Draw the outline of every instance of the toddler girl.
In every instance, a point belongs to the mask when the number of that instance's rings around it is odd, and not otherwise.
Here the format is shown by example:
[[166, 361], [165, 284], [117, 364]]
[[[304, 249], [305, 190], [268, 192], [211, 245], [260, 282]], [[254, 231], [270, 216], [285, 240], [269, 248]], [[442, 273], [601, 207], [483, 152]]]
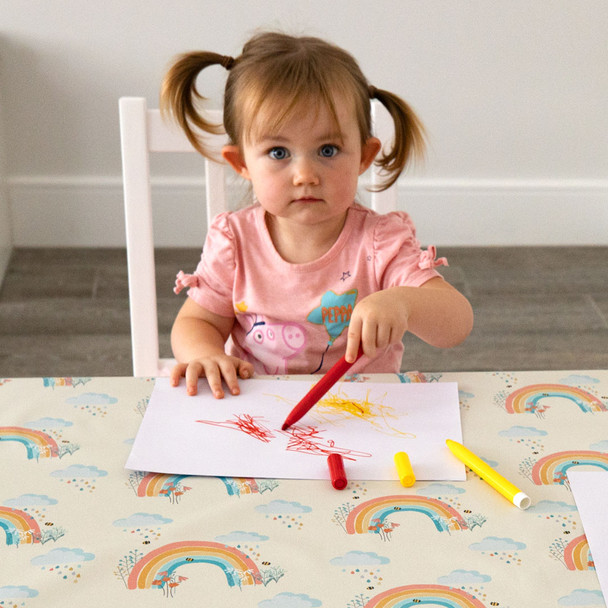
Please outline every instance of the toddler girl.
[[[423, 128], [410, 107], [395, 94], [370, 86], [352, 55], [320, 39], [262, 32], [246, 43], [240, 56], [233, 58], [210, 52], [192, 52], [179, 57], [164, 79], [160, 106], [174, 116], [200, 154], [208, 155], [201, 132], [216, 133], [222, 127], [208, 123], [195, 104], [202, 99], [195, 82], [202, 69], [217, 64], [228, 70], [224, 101], [224, 127], [230, 141], [221, 154], [237, 173], [251, 182], [256, 202], [240, 211], [219, 214], [209, 228], [200, 263], [192, 276], [179, 272], [175, 291], [191, 288], [172, 328], [172, 347], [178, 363], [170, 374], [173, 386], [185, 375], [188, 393], [196, 394], [198, 378], [205, 376], [215, 397], [223, 397], [222, 381], [234, 395], [239, 393], [238, 379], [261, 374], [306, 374], [325, 371], [345, 354], [348, 362], [355, 361], [360, 344], [365, 355], [352, 371], [399, 372], [403, 352], [402, 337], [407, 330], [436, 347], [451, 347], [463, 341], [471, 330], [473, 317], [469, 301], [441, 277], [434, 267], [447, 261], [435, 259], [435, 249], [421, 250], [411, 218], [403, 211], [380, 215], [354, 201], [359, 177], [376, 159], [387, 175], [382, 190], [393, 184], [411, 159], [423, 153]], [[386, 153], [371, 132], [370, 98], [378, 99], [388, 110], [395, 124], [395, 141]]]

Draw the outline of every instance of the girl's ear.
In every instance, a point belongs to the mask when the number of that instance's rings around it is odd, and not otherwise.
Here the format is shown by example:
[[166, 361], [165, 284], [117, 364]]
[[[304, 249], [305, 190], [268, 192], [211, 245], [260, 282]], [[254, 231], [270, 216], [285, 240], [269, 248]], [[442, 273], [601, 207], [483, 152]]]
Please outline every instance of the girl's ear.
[[362, 147], [361, 154], [361, 161], [359, 175], [365, 172], [370, 166], [381, 149], [382, 145], [379, 139], [375, 137], [371, 137], [366, 140]]
[[237, 174], [249, 180], [250, 176], [243, 156], [239, 146], [233, 145], [227, 145], [222, 148], [221, 155], [230, 164]]

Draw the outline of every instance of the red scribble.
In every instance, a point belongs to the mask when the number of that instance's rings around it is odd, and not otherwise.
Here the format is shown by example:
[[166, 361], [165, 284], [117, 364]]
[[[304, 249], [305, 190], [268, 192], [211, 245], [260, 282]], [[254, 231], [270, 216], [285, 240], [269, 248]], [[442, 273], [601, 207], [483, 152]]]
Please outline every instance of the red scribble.
[[293, 426], [282, 433], [289, 436], [289, 440], [286, 449], [288, 451], [293, 451], [315, 455], [328, 455], [331, 453], [337, 453], [341, 454], [348, 460], [356, 460], [357, 457], [371, 457], [370, 453], [363, 452], [346, 448], [341, 448], [336, 446], [333, 440], [326, 440], [320, 437], [320, 433], [315, 426]]
[[270, 429], [256, 421], [264, 418], [260, 417], [255, 417], [248, 414], [234, 414], [235, 420], [227, 420], [222, 422], [205, 420], [197, 420], [197, 422], [220, 427], [238, 430], [254, 438], [264, 442], [269, 443], [275, 436]]
[[[299, 426], [295, 425], [284, 431], [276, 429], [278, 433], [288, 436], [286, 451], [291, 451], [314, 455], [326, 456], [332, 453], [340, 453], [345, 459], [354, 461], [358, 458], [371, 457], [370, 453], [345, 448], [337, 447], [334, 440], [321, 437], [322, 432], [313, 426]], [[267, 444], [276, 437], [271, 429], [261, 423], [265, 419], [261, 417], [256, 417], [249, 414], [234, 414], [234, 419], [222, 421], [196, 420], [196, 422], [240, 431]]]

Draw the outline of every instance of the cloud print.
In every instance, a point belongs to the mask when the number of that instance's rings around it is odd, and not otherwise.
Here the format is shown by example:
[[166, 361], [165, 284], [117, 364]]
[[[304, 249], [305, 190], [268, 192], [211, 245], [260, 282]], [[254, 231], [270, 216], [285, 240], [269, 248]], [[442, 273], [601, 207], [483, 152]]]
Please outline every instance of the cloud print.
[[576, 589], [567, 596], [560, 597], [557, 604], [560, 606], [605, 606], [602, 593], [601, 591], [597, 590]]
[[105, 405], [117, 403], [118, 399], [105, 394], [95, 393], [86, 393], [79, 396], [70, 398], [65, 401], [69, 404], [76, 405]]
[[456, 587], [467, 584], [479, 584], [491, 581], [491, 576], [480, 574], [477, 570], [469, 571], [460, 569], [452, 571], [449, 575], [440, 577], [436, 580], [440, 584]]
[[548, 513], [558, 513], [565, 512], [578, 511], [575, 505], [566, 503], [562, 501], [556, 501], [542, 500], [537, 503], [532, 505], [528, 510], [528, 512]]
[[296, 594], [287, 592], [283, 592], [268, 600], [263, 600], [257, 604], [258, 608], [316, 608], [322, 605], [322, 601], [312, 598], [305, 594]]
[[560, 383], [572, 385], [589, 384], [596, 384], [600, 382], [598, 378], [586, 375], [572, 374], [562, 379], [561, 378]]
[[390, 558], [380, 556], [374, 552], [351, 551], [342, 556], [336, 557], [330, 560], [330, 564], [337, 566], [372, 566], [390, 563]]
[[253, 532], [238, 531], [234, 531], [227, 534], [215, 537], [216, 541], [228, 544], [235, 543], [242, 543], [249, 542], [253, 543], [265, 541], [270, 537]]
[[155, 527], [173, 522], [173, 520], [157, 514], [153, 514], [138, 512], [127, 518], [119, 519], [114, 521], [113, 525], [117, 527], [131, 528], [136, 527]]
[[514, 551], [527, 548], [525, 544], [509, 538], [500, 538], [491, 536], [485, 538], [480, 542], [469, 545], [469, 549], [477, 551], [498, 551], [502, 552], [507, 551]]
[[64, 548], [56, 548], [47, 553], [47, 554], [34, 557], [31, 561], [32, 565], [45, 566], [66, 564], [89, 561], [95, 558], [94, 554], [85, 552], [81, 549], [77, 548], [72, 549]]
[[45, 495], [29, 494], [24, 494], [16, 498], [6, 500], [3, 505], [16, 508], [24, 506], [45, 506], [57, 504], [58, 501]]
[[65, 478], [89, 478], [104, 477], [108, 475], [107, 471], [101, 470], [94, 466], [77, 465], [72, 465], [66, 469], [53, 472], [49, 474], [54, 477]]
[[547, 432], [543, 430], [538, 429], [534, 427], [530, 427], [520, 426], [517, 425], [499, 432], [498, 435], [504, 437], [529, 437], [546, 436]]
[[27, 428], [38, 429], [59, 428], [63, 428], [73, 426], [73, 423], [59, 418], [44, 417], [35, 421], [28, 422], [26, 425]]
[[35, 597], [40, 593], [36, 590], [30, 588], [26, 586], [5, 586], [0, 588], [0, 600], [8, 599], [27, 598]]
[[425, 496], [441, 496], [463, 494], [465, 490], [452, 484], [433, 483], [418, 490], [418, 494]]
[[274, 500], [265, 505], [260, 505], [255, 507], [255, 510], [261, 513], [277, 513], [281, 514], [300, 513], [307, 513], [311, 511], [311, 507], [303, 505], [297, 502], [290, 502], [282, 500]]
[[591, 445], [590, 449], [597, 451], [604, 452], [608, 452], [608, 440], [603, 440], [598, 442]]

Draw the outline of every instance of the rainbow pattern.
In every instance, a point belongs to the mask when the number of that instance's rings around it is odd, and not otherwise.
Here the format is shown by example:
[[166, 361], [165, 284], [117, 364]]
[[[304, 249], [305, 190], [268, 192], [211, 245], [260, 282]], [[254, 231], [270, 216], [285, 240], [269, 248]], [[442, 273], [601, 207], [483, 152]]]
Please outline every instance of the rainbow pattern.
[[59, 449], [54, 439], [44, 432], [23, 427], [10, 426], [8, 427], [0, 427], [0, 441], [16, 441], [22, 443], [26, 447], [28, 459], [34, 459], [56, 457], [59, 455]]
[[590, 393], [577, 387], [559, 384], [536, 384], [523, 387], [515, 391], [508, 396], [506, 400], [506, 409], [508, 413], [541, 413], [548, 408], [539, 404], [542, 399], [550, 397], [559, 397], [573, 401], [584, 413], [593, 412], [601, 412], [608, 411], [608, 409], [602, 401]]
[[463, 590], [440, 585], [410, 585], [394, 588], [377, 595], [365, 604], [365, 608], [407, 608], [427, 604], [449, 608], [486, 608], [482, 602]]
[[256, 479], [252, 478], [221, 477], [220, 477], [219, 478], [225, 485], [228, 495], [252, 494], [259, 493], [259, 487]]
[[147, 554], [135, 564], [128, 579], [127, 585], [129, 589], [161, 588], [166, 584], [162, 579], [170, 578], [174, 571], [181, 566], [192, 563], [207, 563], [219, 566], [227, 577], [228, 586], [243, 585], [255, 585], [261, 581], [261, 575], [255, 563], [247, 556], [239, 550], [228, 545], [209, 541], [182, 541], [163, 546]]
[[568, 569], [571, 570], [594, 570], [595, 568], [594, 562], [589, 550], [588, 540], [584, 534], [573, 539], [566, 547], [564, 551], [564, 560]]
[[180, 481], [187, 477], [186, 475], [180, 475], [153, 473], [148, 473], [140, 482], [137, 489], [137, 496], [142, 497], [167, 496], [174, 492]]
[[89, 377], [43, 377], [43, 385], [46, 387], [50, 387], [54, 389], [57, 385], [58, 386], [76, 387], [81, 384], [84, 385], [92, 379]]
[[349, 513], [346, 523], [346, 530], [348, 534], [363, 534], [372, 531], [378, 523], [382, 524], [387, 517], [401, 511], [412, 511], [422, 513], [430, 517], [438, 531], [452, 531], [468, 529], [468, 525], [462, 516], [451, 506], [437, 499], [414, 495], [391, 495], [372, 499], [359, 505]]
[[567, 484], [567, 472], [569, 468], [576, 466], [588, 465], [598, 467], [604, 470], [608, 471], [608, 453], [596, 451], [582, 450], [577, 450], [573, 451], [564, 451], [550, 454], [537, 461], [532, 470], [532, 480], [537, 485]]
[[8, 507], [0, 506], [0, 528], [4, 530], [6, 537], [6, 545], [32, 544], [40, 542], [41, 532], [38, 524], [34, 518], [24, 511], [13, 509]]

